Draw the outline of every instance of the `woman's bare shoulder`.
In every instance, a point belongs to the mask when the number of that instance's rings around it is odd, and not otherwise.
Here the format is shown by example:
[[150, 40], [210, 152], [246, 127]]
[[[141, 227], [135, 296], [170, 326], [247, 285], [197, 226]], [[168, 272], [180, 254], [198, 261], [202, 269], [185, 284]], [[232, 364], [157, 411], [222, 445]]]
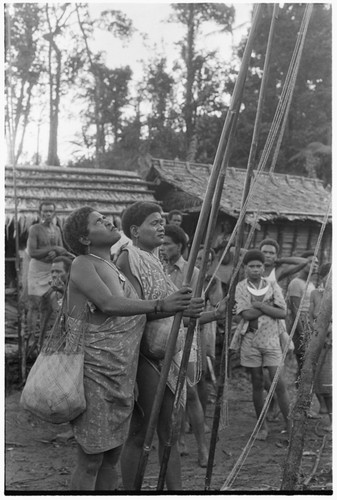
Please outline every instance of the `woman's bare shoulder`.
[[76, 257], [75, 258], [72, 263], [71, 270], [72, 272], [76, 272], [80, 271], [84, 269], [88, 270], [93, 268], [93, 262], [85, 255], [80, 255]]

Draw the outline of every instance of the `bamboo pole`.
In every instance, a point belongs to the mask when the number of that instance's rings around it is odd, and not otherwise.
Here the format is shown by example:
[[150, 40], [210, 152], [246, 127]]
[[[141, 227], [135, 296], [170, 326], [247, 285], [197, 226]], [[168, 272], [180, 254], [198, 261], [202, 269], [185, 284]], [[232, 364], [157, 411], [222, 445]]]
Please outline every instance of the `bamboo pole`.
[[292, 411], [293, 424], [288, 452], [284, 470], [281, 491], [294, 491], [298, 483], [299, 473], [303, 451], [305, 434], [307, 427], [308, 418], [312, 397], [312, 392], [313, 382], [316, 372], [319, 355], [326, 339], [328, 329], [332, 316], [332, 296], [331, 273], [328, 278], [314, 332], [304, 356], [304, 361], [301, 373], [301, 378], [296, 402]]
[[[163, 363], [159, 380], [146, 434], [134, 484], [134, 488], [137, 490], [141, 489], [149, 454], [151, 450], [151, 446], [157, 423], [166, 385], [167, 378], [172, 360], [175, 350], [176, 342], [183, 314], [184, 313], [177, 313], [174, 318]], [[211, 175], [209, 181], [205, 198], [202, 207], [194, 239], [193, 240], [189, 258], [185, 280], [186, 285], [190, 283], [198, 250], [201, 243], [201, 239], [205, 229], [212, 201], [211, 196], [211, 190], [214, 190], [214, 186], [216, 182], [216, 176], [217, 172], [221, 166], [219, 162], [225, 144], [229, 139], [232, 123], [232, 113], [228, 112], [227, 116], [218, 147], [217, 153]], [[189, 264], [193, 261], [193, 265]]]
[[[195, 296], [200, 296], [202, 292], [204, 278], [205, 278], [207, 258], [211, 245], [211, 241], [213, 236], [221, 198], [224, 182], [229, 160], [231, 155], [232, 140], [235, 130], [241, 104], [243, 91], [244, 86], [241, 86], [237, 95], [236, 106], [232, 108], [232, 123], [230, 127], [230, 133], [220, 172], [213, 197], [212, 207], [204, 248], [204, 252], [196, 289]], [[159, 490], [163, 489], [166, 472], [172, 444], [173, 434], [178, 431], [179, 423], [178, 416], [179, 402], [186, 376], [187, 367], [196, 321], [191, 319], [188, 326], [182, 361], [180, 368], [174, 402], [169, 439], [165, 446], [157, 488]], [[242, 71], [245, 80], [248, 69], [251, 50], [251, 44], [247, 43], [248, 57], [246, 50], [243, 58]], [[252, 36], [255, 36], [253, 32]]]
[[[173, 435], [179, 431], [179, 405], [180, 399], [185, 382], [190, 353], [195, 329], [197, 322], [195, 318], [190, 318], [186, 335], [182, 359], [180, 366], [176, 388], [170, 427], [169, 437], [165, 445], [161, 465], [157, 486], [157, 490], [162, 490], [164, 486], [168, 463], [173, 442]], [[221, 166], [221, 170], [216, 187], [209, 219], [208, 224], [201, 266], [194, 295], [196, 297], [200, 297], [202, 293], [206, 272], [206, 268], [211, 242], [213, 236], [221, 198], [224, 180], [230, 154], [230, 149], [229, 145], [232, 139], [237, 113], [232, 112], [230, 129], [230, 133], [228, 138], [228, 142], [223, 161]]]
[[[218, 429], [220, 421], [221, 407], [221, 402], [228, 375], [229, 368], [228, 347], [229, 336], [231, 332], [232, 316], [232, 311], [234, 304], [235, 287], [237, 282], [237, 277], [231, 284], [229, 292], [229, 301], [225, 324], [225, 331], [224, 342], [221, 356], [219, 385], [216, 398], [214, 417], [209, 458], [206, 472], [205, 487], [207, 491], [210, 487]], [[277, 17], [279, 8], [277, 4], [274, 6], [272, 20], [268, 40], [262, 80], [258, 103], [253, 135], [248, 162], [241, 207], [243, 208], [248, 197], [255, 162], [258, 138], [259, 134], [264, 100], [265, 96], [270, 64], [271, 49], [275, 28], [275, 21]], [[236, 243], [236, 249], [234, 259], [234, 270], [239, 262], [241, 248], [243, 243], [244, 225], [244, 220], [243, 218], [237, 230]], [[237, 271], [235, 276], [239, 276]]]
[[[253, 134], [248, 161], [247, 166], [247, 172], [242, 197], [241, 210], [245, 203], [249, 193], [251, 182], [256, 159], [256, 154], [261, 125], [263, 106], [265, 99], [269, 74], [272, 45], [272, 42], [274, 37], [276, 21], [278, 17], [279, 8], [279, 4], [274, 4], [272, 17], [267, 44], [266, 54], [264, 64], [263, 72], [255, 120]], [[243, 243], [244, 225], [244, 220], [238, 230], [236, 244], [236, 250], [234, 260], [234, 265], [236, 265], [239, 259], [240, 249]]]
[[[197, 255], [210, 211], [211, 204], [222, 163], [221, 159], [223, 155], [230, 133], [232, 118], [232, 112], [237, 108], [237, 104], [241, 97], [246, 77], [244, 70], [240, 69], [223, 129], [221, 135], [207, 187], [204, 200], [199, 217], [197, 226], [190, 253], [186, 273], [185, 283], [190, 284]], [[160, 380], [157, 389], [148, 427], [138, 468], [135, 480], [135, 489], [140, 489], [142, 484], [146, 466], [147, 458], [150, 450], [155, 429], [164, 392], [169, 368], [173, 355], [174, 345], [172, 350], [168, 348], [165, 355], [163, 368], [168, 365], [165, 371], [161, 370]], [[246, 68], [249, 64], [252, 48], [253, 36], [256, 32], [258, 23], [260, 18], [261, 6], [257, 5], [253, 19], [251, 31], [244, 54], [241, 68]], [[169, 343], [175, 344], [182, 316], [182, 313], [177, 313], [174, 319], [169, 339]]]
[[[229, 332], [229, 327], [231, 320], [231, 312], [230, 305], [228, 305], [226, 313], [225, 326], [225, 332], [221, 355], [220, 362], [220, 371], [217, 383], [217, 390], [211, 435], [208, 461], [206, 470], [205, 483], [205, 490], [209, 490], [211, 481], [214, 461], [216, 444], [218, 437], [218, 430], [221, 416], [222, 400], [228, 372], [228, 354]], [[242, 262], [243, 256], [242, 256], [234, 269], [233, 275], [231, 279], [228, 294], [230, 296], [235, 282], [235, 278], [239, 271]], [[249, 245], [254, 233], [257, 222], [258, 214], [248, 236], [246, 244]]]

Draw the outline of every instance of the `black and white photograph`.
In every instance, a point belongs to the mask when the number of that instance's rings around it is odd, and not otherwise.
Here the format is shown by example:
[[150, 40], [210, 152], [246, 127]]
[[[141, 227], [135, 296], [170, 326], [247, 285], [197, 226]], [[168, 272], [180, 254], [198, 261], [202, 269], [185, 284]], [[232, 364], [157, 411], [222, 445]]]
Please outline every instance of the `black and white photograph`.
[[3, 2], [4, 256], [4, 496], [147, 495], [333, 495], [333, 420], [332, 277], [333, 41], [334, 11], [331, 1], [302, 3], [142, 2]]

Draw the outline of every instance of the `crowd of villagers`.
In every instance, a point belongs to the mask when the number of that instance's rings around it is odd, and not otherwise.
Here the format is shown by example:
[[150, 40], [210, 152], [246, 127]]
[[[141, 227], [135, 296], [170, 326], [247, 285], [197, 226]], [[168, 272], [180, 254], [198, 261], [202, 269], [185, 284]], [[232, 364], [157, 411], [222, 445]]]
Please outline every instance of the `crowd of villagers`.
[[[221, 330], [228, 302], [227, 286], [212, 272], [227, 241], [228, 234], [220, 234], [205, 260], [200, 248], [190, 284], [185, 285], [189, 239], [181, 227], [183, 214], [174, 210], [166, 219], [159, 204], [147, 202], [135, 202], [113, 221], [87, 206], [74, 210], [65, 221], [63, 235], [53, 222], [56, 206], [47, 200], [40, 204], [41, 221], [30, 228], [27, 247], [29, 258], [28, 281], [28, 330], [36, 329], [36, 314], [40, 312], [40, 335], [37, 342], [38, 350], [43, 346], [51, 296], [56, 296], [58, 305], [67, 288], [67, 332], [84, 331], [84, 387], [87, 408], [71, 424], [73, 436], [77, 443], [77, 463], [69, 486], [72, 491], [115, 490], [119, 487], [118, 468], [121, 468], [122, 489], [134, 490], [137, 470], [163, 363], [164, 353], [157, 348], [157, 338], [170, 334], [175, 313], [182, 312], [182, 320], [157, 422], [158, 454], [161, 461], [165, 444], [168, 440], [174, 397], [189, 318], [197, 319], [187, 370], [187, 377], [179, 402], [180, 427], [175, 429], [165, 478], [167, 490], [183, 490], [181, 471], [181, 457], [187, 453], [184, 436], [188, 427], [194, 433], [198, 452], [196, 459], [199, 467], [206, 467], [208, 459], [206, 413], [210, 372], [214, 372], [216, 333]], [[276, 240], [265, 238], [257, 248], [243, 251], [243, 262], [235, 292], [234, 322], [231, 349], [238, 350], [241, 364], [250, 375], [252, 386], [252, 397], [257, 419], [263, 409], [265, 394], [282, 362], [282, 350], [290, 327], [300, 307], [300, 314], [293, 340], [293, 346], [298, 366], [298, 381], [300, 377], [305, 349], [320, 309], [326, 281], [331, 265], [325, 262], [320, 268], [312, 250], [299, 257], [277, 258], [280, 250]], [[331, 324], [320, 359], [314, 389], [320, 404], [320, 412], [329, 414], [331, 427], [332, 399], [331, 370]], [[262, 441], [268, 438], [268, 423], [280, 410], [284, 420], [284, 432], [289, 434], [291, 427], [287, 386], [281, 371], [267, 416], [256, 437]], [[193, 297], [202, 260], [206, 262], [205, 292], [200, 297]], [[286, 295], [278, 283], [287, 277], [291, 278]], [[306, 283], [309, 272], [316, 281]]]

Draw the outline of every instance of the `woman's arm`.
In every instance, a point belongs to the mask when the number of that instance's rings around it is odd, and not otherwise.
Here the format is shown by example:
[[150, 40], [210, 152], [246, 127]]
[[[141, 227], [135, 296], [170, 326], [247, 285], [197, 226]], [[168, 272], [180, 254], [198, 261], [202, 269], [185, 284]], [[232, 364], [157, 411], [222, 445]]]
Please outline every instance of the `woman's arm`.
[[144, 298], [142, 289], [141, 285], [139, 281], [134, 275], [131, 270], [127, 251], [122, 251], [119, 256], [116, 262], [116, 265], [128, 279], [131, 282], [140, 298]]
[[[114, 315], [129, 316], [139, 314], [145, 314], [155, 312], [159, 305], [157, 300], [146, 301], [139, 299], [130, 299], [123, 296], [120, 291], [118, 277], [111, 274], [110, 280], [111, 288], [109, 288], [99, 275], [93, 263], [87, 259], [76, 258], [72, 266], [70, 280], [80, 292], [83, 295], [90, 301], [94, 303], [104, 314], [114, 316]], [[179, 291], [162, 301], [160, 305], [163, 311], [172, 312], [172, 309], [176, 310], [183, 310], [188, 307], [191, 299], [191, 289], [186, 287], [181, 291]]]

